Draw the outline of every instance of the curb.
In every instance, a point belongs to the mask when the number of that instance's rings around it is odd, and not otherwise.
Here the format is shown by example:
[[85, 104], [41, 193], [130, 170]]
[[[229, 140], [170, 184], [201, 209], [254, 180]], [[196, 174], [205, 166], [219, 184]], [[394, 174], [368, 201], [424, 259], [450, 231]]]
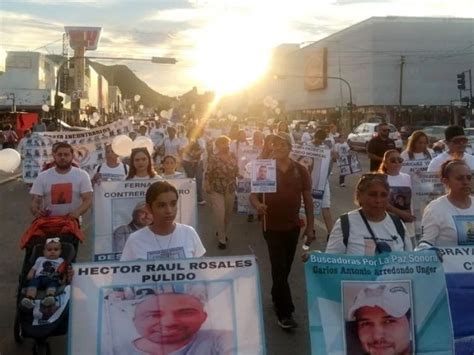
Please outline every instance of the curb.
[[15, 180], [21, 177], [23, 175], [21, 174], [16, 174], [12, 176], [4, 179], [2, 180], [0, 180], [0, 185], [3, 185], [10, 182]]

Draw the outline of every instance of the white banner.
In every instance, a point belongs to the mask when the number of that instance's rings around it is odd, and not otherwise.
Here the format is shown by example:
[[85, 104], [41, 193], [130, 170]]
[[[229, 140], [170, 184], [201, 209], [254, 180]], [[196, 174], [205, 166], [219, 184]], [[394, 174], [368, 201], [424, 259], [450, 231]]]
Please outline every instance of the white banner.
[[105, 160], [105, 144], [111, 143], [114, 137], [121, 134], [127, 134], [133, 130], [131, 122], [127, 119], [123, 119], [104, 126], [85, 131], [65, 131], [43, 132], [34, 133], [26, 141], [23, 151], [24, 156], [22, 168], [23, 180], [26, 183], [33, 183], [35, 179], [41, 171], [45, 163], [53, 162], [52, 149], [53, 144], [59, 142], [66, 142], [72, 145], [74, 149], [74, 162], [90, 174], [96, 166]]
[[244, 177], [250, 177], [250, 173], [249, 169], [251, 161], [255, 161], [260, 153], [260, 150], [252, 146], [240, 145], [238, 150], [238, 154], [237, 156], [238, 160], [239, 174]]
[[235, 256], [220, 258], [180, 259], [151, 262], [146, 261], [119, 263], [90, 263], [74, 264], [73, 292], [70, 312], [69, 349], [71, 355], [193, 354], [216, 355], [265, 354], [264, 334], [258, 270], [254, 256]]
[[421, 159], [419, 160], [405, 160], [402, 165], [401, 172], [403, 172], [413, 176], [415, 173], [427, 171], [429, 165], [431, 161], [431, 159]]
[[321, 209], [321, 205], [324, 193], [325, 186], [328, 179], [330, 162], [331, 162], [331, 150], [324, 145], [316, 147], [312, 145], [293, 145], [292, 152], [292, 158], [303, 165], [307, 168], [312, 180], [312, 193], [314, 208], [314, 214], [319, 216]]
[[362, 171], [361, 165], [359, 161], [357, 153], [352, 151], [348, 151], [344, 154], [340, 154], [337, 160], [337, 166], [339, 167], [340, 171], [340, 175], [343, 176], [354, 174]]
[[247, 214], [252, 212], [253, 210], [249, 200], [251, 192], [251, 183], [250, 179], [240, 179], [237, 183], [236, 194], [237, 192], [237, 207], [238, 213], [243, 213]]
[[[124, 244], [130, 233], [137, 229], [133, 218], [144, 219], [140, 223], [146, 225], [151, 223], [151, 216], [139, 216], [135, 214], [144, 204], [146, 191], [151, 184], [158, 180], [154, 180], [132, 180], [103, 182], [95, 187], [94, 192], [93, 217], [94, 225], [94, 256], [96, 261], [119, 260]], [[197, 227], [197, 198], [196, 183], [194, 179], [173, 179], [167, 181], [174, 185], [179, 192], [177, 222]]]
[[411, 175], [412, 181], [412, 196], [411, 205], [413, 214], [416, 218], [415, 223], [415, 234], [417, 237], [421, 237], [421, 223], [424, 210], [428, 203], [445, 194], [445, 188], [439, 177], [439, 173], [431, 172], [419, 172]]

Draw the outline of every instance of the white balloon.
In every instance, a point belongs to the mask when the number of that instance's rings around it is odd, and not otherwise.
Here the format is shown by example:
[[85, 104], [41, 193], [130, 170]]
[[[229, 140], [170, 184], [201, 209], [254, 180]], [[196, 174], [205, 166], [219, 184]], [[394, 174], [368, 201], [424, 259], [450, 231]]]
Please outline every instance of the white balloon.
[[154, 146], [153, 141], [149, 138], [145, 136], [138, 136], [133, 142], [133, 148], [136, 148], [145, 147], [152, 156], [154, 150]]
[[130, 155], [133, 147], [133, 142], [131, 138], [126, 135], [118, 135], [113, 139], [112, 144], [112, 150], [118, 155], [122, 157], [125, 157]]
[[10, 172], [10, 173], [16, 170], [19, 166], [21, 162], [21, 156], [15, 149], [7, 148], [6, 149], [0, 150], [0, 170], [6, 172]]
[[281, 109], [277, 107], [276, 109], [275, 107], [275, 112], [278, 116], [281, 112]]
[[49, 112], [49, 108], [50, 109], [48, 105], [47, 104], [43, 104], [42, 106], [42, 110], [45, 112]]
[[141, 99], [141, 96], [137, 94], [137, 95], [134, 96], [134, 101], [137, 102]]
[[141, 105], [139, 105], [140, 110], [143, 110], [144, 106], [142, 103]]
[[169, 118], [168, 113], [168, 111], [164, 110], [163, 110], [160, 112], [160, 116], [163, 118], [167, 118], [165, 119]]

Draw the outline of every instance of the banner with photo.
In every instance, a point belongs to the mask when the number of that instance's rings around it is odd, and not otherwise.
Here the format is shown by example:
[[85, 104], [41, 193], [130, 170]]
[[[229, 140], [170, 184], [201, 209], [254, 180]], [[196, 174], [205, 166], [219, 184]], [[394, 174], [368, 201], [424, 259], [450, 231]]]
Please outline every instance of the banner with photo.
[[329, 168], [331, 161], [331, 150], [325, 146], [320, 146], [316, 147], [311, 145], [293, 145], [291, 156], [296, 161], [305, 166], [308, 170], [312, 179], [312, 193], [314, 208], [314, 214], [319, 216], [321, 209], [321, 205], [326, 184], [328, 180]]
[[350, 175], [361, 172], [362, 170], [361, 165], [356, 152], [352, 151], [347, 151], [346, 154], [340, 154], [337, 160], [337, 166], [339, 167], [341, 176], [345, 176]]
[[445, 355], [452, 354], [454, 348], [453, 337], [445, 276], [441, 262], [434, 251], [409, 252], [398, 252], [381, 254], [374, 257], [337, 255], [318, 253], [312, 253], [305, 265], [310, 334], [312, 354], [329, 354], [333, 355], [379, 353], [380, 347], [386, 347], [387, 353], [400, 354], [430, 354]]
[[413, 214], [416, 218], [415, 223], [415, 234], [417, 238], [421, 238], [421, 223], [425, 207], [432, 201], [445, 194], [445, 186], [440, 180], [439, 173], [433, 172], [419, 172], [411, 175], [412, 183], [412, 195], [411, 206]]
[[431, 159], [421, 159], [419, 160], [405, 160], [402, 165], [401, 170], [401, 172], [408, 174], [412, 176], [417, 173], [420, 172], [426, 172], [431, 161]]
[[[159, 180], [139, 180], [109, 181], [103, 182], [94, 188], [93, 218], [94, 228], [94, 261], [119, 260], [126, 241], [129, 235], [136, 230], [151, 223], [152, 218], [145, 207], [145, 195], [148, 188], [152, 183]], [[177, 188], [179, 195], [176, 222], [190, 225], [196, 228], [197, 224], [197, 198], [196, 183], [194, 179], [169, 179], [168, 181]]]
[[127, 119], [123, 119], [101, 127], [99, 127], [85, 131], [63, 131], [43, 132], [33, 133], [26, 141], [22, 151], [23, 160], [22, 165], [23, 182], [32, 184], [45, 164], [53, 161], [52, 150], [53, 144], [57, 142], [66, 142], [72, 145], [74, 149], [74, 162], [90, 174], [96, 166], [105, 160], [105, 144], [110, 143], [116, 135], [127, 134], [133, 130], [132, 123]]
[[465, 247], [439, 248], [443, 256], [443, 264], [449, 297], [454, 334], [455, 346], [455, 355], [462, 355], [472, 354], [474, 347], [474, 247], [464, 246]]
[[251, 180], [249, 179], [239, 179], [237, 182], [237, 186], [236, 190], [237, 196], [237, 209], [238, 213], [243, 213], [247, 214], [252, 211], [252, 207], [249, 200], [251, 192]]
[[251, 170], [250, 172], [251, 166], [251, 162], [257, 159], [260, 153], [259, 149], [250, 145], [241, 145], [238, 149], [238, 154], [237, 156], [238, 160], [239, 174], [246, 178], [250, 178]]
[[276, 161], [273, 159], [257, 159], [251, 162], [251, 193], [274, 193], [277, 191], [276, 178]]
[[72, 299], [70, 311], [69, 355], [193, 354], [224, 354], [229, 355], [252, 354], [265, 354], [265, 344], [260, 289], [257, 264], [254, 256], [234, 256], [194, 259], [179, 259], [150, 262], [144, 261], [130, 262], [82, 263], [74, 264], [74, 273]]

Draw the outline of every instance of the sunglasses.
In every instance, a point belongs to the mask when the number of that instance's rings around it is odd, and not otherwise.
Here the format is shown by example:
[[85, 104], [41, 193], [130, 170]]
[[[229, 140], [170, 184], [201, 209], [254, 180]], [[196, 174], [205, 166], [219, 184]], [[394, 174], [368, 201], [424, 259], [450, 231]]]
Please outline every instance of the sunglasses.
[[403, 163], [404, 159], [399, 157], [400, 158], [390, 158], [388, 161], [393, 164], [398, 163], [400, 164]]
[[55, 237], [53, 238], [47, 238], [45, 244], [48, 244], [53, 242], [56, 243], [60, 243], [60, 239], [59, 237]]
[[375, 180], [379, 180], [385, 182], [387, 182], [387, 175], [379, 173], [366, 173], [362, 175], [361, 176], [360, 180], [362, 181], [365, 180], [370, 181]]

